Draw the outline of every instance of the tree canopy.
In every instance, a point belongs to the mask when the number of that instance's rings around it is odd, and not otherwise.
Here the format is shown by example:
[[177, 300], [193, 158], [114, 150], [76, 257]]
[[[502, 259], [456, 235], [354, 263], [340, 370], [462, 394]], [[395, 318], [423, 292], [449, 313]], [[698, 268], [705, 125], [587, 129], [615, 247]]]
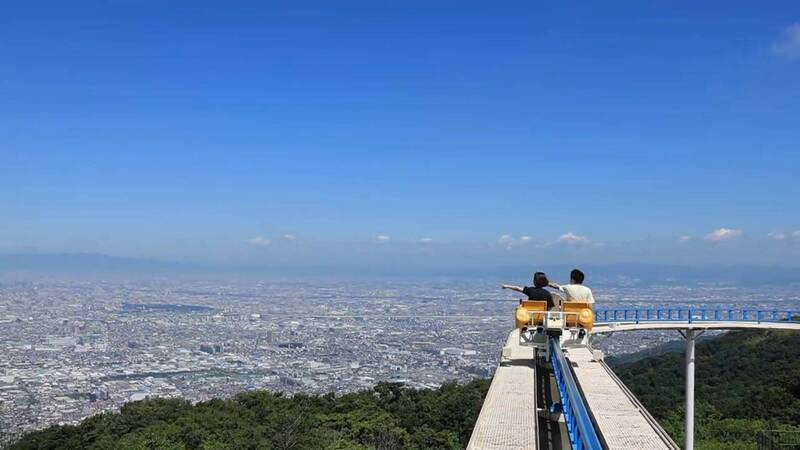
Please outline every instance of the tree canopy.
[[313, 449], [345, 450], [378, 449], [459, 449], [465, 447], [489, 385], [489, 380], [479, 380], [463, 385], [449, 383], [436, 390], [415, 390], [396, 384], [380, 384], [372, 389], [337, 397], [331, 394], [319, 396], [299, 395], [291, 397], [266, 391], [242, 393], [228, 400], [213, 400], [193, 405], [181, 399], [155, 399], [128, 403], [117, 413], [100, 414], [86, 419], [76, 426], [56, 426], [28, 434], [12, 445], [11, 449], [112, 449], [116, 450], [151, 449], [253, 450], [258, 449], [292, 450]]
[[[756, 449], [756, 436], [760, 431], [774, 429], [799, 429], [800, 421], [800, 333], [756, 330], [729, 332], [718, 337], [698, 342], [696, 349], [696, 379], [695, 396], [696, 410], [695, 437], [697, 450], [729, 449]], [[682, 443], [684, 438], [684, 412], [685, 390], [684, 357], [683, 352], [670, 352], [632, 362], [616, 365], [613, 369], [678, 443]]]

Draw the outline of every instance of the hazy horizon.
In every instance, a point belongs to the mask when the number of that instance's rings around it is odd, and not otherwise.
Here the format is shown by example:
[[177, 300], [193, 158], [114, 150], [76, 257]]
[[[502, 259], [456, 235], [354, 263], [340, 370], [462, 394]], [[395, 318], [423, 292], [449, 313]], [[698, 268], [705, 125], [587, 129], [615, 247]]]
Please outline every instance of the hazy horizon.
[[435, 264], [424, 266], [389, 265], [373, 266], [356, 263], [333, 265], [318, 264], [288, 265], [248, 265], [192, 264], [163, 260], [129, 258], [93, 253], [71, 254], [50, 254], [46, 253], [8, 254], [0, 253], [0, 280], [34, 280], [52, 277], [68, 279], [163, 279], [172, 277], [187, 280], [263, 280], [267, 281], [388, 279], [413, 281], [448, 280], [475, 280], [491, 286], [500, 282], [529, 283], [533, 271], [545, 271], [554, 280], [566, 281], [571, 268], [580, 267], [587, 275], [587, 284], [604, 287], [646, 285], [697, 286], [707, 284], [743, 286], [778, 284], [786, 286], [800, 283], [800, 267], [770, 264], [759, 265], [733, 264], [671, 264], [624, 262], [608, 264], [535, 262], [486, 265], [452, 264]]

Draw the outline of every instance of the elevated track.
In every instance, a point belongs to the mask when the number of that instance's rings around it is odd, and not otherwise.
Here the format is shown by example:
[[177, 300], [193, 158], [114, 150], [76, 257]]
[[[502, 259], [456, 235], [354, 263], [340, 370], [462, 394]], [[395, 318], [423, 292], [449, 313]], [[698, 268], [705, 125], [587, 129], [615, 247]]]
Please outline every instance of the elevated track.
[[539, 323], [535, 330], [520, 326], [509, 334], [500, 362], [468, 445], [468, 450], [530, 449], [621, 450], [676, 450], [681, 449], [661, 427], [632, 393], [602, 360], [602, 354], [591, 349], [591, 335], [621, 332], [655, 330], [678, 330], [686, 340], [686, 441], [683, 449], [692, 450], [694, 442], [694, 350], [696, 338], [706, 330], [731, 330], [750, 329], [800, 331], [800, 318], [792, 311], [685, 309], [666, 308], [662, 309], [601, 309], [594, 313], [594, 323], [584, 327], [576, 320], [570, 328], [563, 312], [531, 312], [531, 322]]
[[684, 308], [665, 308], [661, 309], [600, 309], [596, 311], [594, 324], [591, 334], [600, 334], [627, 331], [670, 330], [726, 330], [759, 329], [795, 331], [800, 331], [800, 311], [770, 310], [696, 309]]

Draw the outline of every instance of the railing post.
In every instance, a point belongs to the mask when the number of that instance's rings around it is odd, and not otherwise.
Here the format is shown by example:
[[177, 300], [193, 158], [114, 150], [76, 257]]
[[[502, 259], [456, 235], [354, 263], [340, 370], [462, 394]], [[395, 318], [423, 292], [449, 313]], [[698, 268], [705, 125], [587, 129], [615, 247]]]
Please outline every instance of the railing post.
[[636, 324], [639, 324], [640, 320], [640, 312], [637, 308], [635, 311], [635, 318]]
[[691, 308], [689, 308], [688, 311], [688, 323], [692, 323], [693, 313], [693, 312]]
[[714, 319], [715, 321], [719, 321], [720, 319], [720, 311], [717, 309], [715, 309], [714, 312]]
[[685, 450], [694, 450], [694, 399], [695, 377], [695, 333], [693, 329], [689, 329], [686, 333], [686, 359], [685, 363], [686, 381], [685, 396], [686, 394], [685, 405], [686, 414], [685, 423], [686, 427], [685, 432]]

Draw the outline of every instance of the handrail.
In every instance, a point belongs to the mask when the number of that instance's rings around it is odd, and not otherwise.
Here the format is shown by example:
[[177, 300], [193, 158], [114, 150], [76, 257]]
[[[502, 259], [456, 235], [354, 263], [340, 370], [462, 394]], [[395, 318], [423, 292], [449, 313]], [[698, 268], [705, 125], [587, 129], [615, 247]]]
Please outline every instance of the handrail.
[[572, 316], [577, 317], [581, 316], [579, 311], [545, 311], [527, 310], [529, 320], [536, 316], [540, 316], [548, 318], [556, 318], [565, 319]]
[[744, 322], [793, 322], [800, 323], [800, 311], [784, 310], [743, 309], [739, 310], [731, 309], [699, 308], [607, 308], [595, 310], [595, 323], [632, 322], [636, 323], [647, 322], [686, 322], [690, 323], [714, 321], [721, 322], [729, 321]]
[[549, 347], [554, 376], [558, 388], [569, 438], [573, 450], [602, 450], [603, 448], [583, 398], [560, 346], [558, 338], [552, 337], [549, 341]]

